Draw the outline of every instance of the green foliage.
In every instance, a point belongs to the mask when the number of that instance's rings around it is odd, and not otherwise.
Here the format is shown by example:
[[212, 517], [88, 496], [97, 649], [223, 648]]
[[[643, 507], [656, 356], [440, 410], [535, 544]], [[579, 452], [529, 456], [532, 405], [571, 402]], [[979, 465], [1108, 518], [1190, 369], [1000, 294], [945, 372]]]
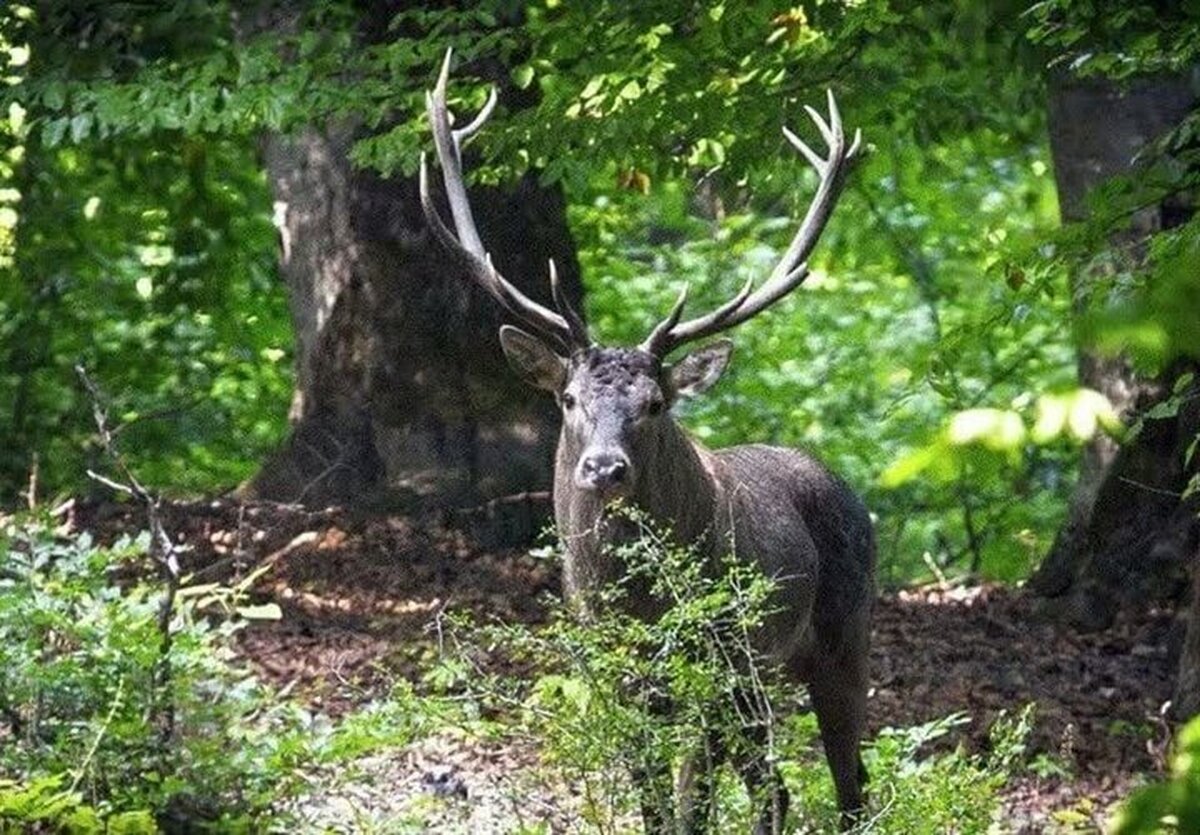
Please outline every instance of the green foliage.
[[1001, 793], [1011, 779], [1025, 769], [1026, 741], [1032, 727], [1033, 706], [1029, 705], [1013, 716], [1001, 713], [990, 727], [987, 754], [971, 754], [960, 744], [949, 751], [929, 754], [927, 746], [966, 723], [967, 718], [957, 714], [910, 728], [885, 728], [866, 749], [864, 756], [871, 774], [888, 775], [873, 784], [881, 811], [863, 828], [863, 832], [938, 833], [947, 831], [980, 832], [990, 831], [995, 824]]
[[[754, 631], [771, 612], [771, 583], [749, 567], [729, 560], [714, 568], [690, 550], [678, 546], [639, 512], [625, 507], [617, 511], [635, 524], [640, 536], [614, 548], [612, 556], [628, 573], [586, 605], [586, 618], [559, 605], [546, 627], [458, 625], [453, 634], [456, 650], [445, 662], [455, 686], [467, 688], [488, 709], [513, 718], [508, 732], [539, 739], [544, 760], [556, 779], [577, 787], [584, 804], [579, 815], [589, 831], [616, 831], [638, 812], [638, 792], [631, 787], [629, 773], [645, 772], [653, 762], [681, 763], [703, 750], [704, 740], [720, 735], [740, 757], [750, 754], [744, 728], [759, 727], [769, 759], [777, 764], [794, 801], [786, 832], [803, 822], [817, 831], [834, 831], [838, 818], [833, 785], [819, 747], [815, 717], [806, 713], [781, 718], [798, 709], [798, 694], [757, 650]], [[867, 745], [864, 756], [872, 776], [870, 810], [861, 832], [894, 833], [986, 830], [996, 811], [999, 790], [1024, 762], [1024, 746], [1031, 724], [1031, 708], [1014, 719], [998, 719], [986, 757], [959, 750], [931, 754], [928, 747], [965, 721], [960, 715], [909, 729], [887, 729]], [[749, 831], [760, 807], [749, 799], [734, 769], [726, 765], [711, 775], [717, 788], [712, 831]], [[660, 617], [651, 623], [627, 613], [622, 606], [632, 583], [647, 587], [663, 603]], [[530, 681], [487, 674], [485, 661], [499, 651], [507, 661], [532, 665], [537, 673]], [[673, 803], [670, 782], [664, 779], [654, 802], [667, 806]]]
[[[514, 661], [535, 664], [543, 673], [531, 681], [471, 677], [482, 700], [516, 711], [517, 733], [535, 735], [544, 745], [546, 762], [568, 781], [583, 786], [583, 821], [603, 832], [638, 805], [627, 784], [628, 773], [662, 762], [672, 763], [694, 752], [697, 742], [717, 733], [736, 742], [742, 722], [769, 723], [774, 690], [760, 683], [758, 675], [764, 663], [748, 637], [768, 612], [769, 583], [750, 568], [726, 561], [717, 577], [707, 574], [705, 562], [688, 549], [677, 548], [638, 510], [623, 507], [619, 512], [641, 531], [640, 538], [616, 547], [611, 557], [629, 569], [624, 579], [591, 601], [586, 619], [557, 604], [550, 626], [533, 630], [525, 626], [486, 626], [473, 631], [456, 662], [472, 670], [480, 647], [501, 645]], [[620, 604], [635, 583], [668, 603], [654, 624], [623, 613]], [[733, 703], [746, 692], [754, 696], [744, 700], [741, 716]], [[662, 786], [663, 795], [654, 801], [665, 806], [672, 802]], [[739, 826], [721, 817], [717, 825]]]
[[588, 288], [590, 317], [602, 338], [636, 342], [687, 280], [696, 310], [726, 297], [748, 276], [766, 272], [803, 210], [814, 179], [781, 139], [780, 124], [808, 131], [801, 104], [819, 102], [824, 85], [836, 88], [848, 124], [861, 127], [874, 152], [854, 175], [805, 290], [738, 333], [739, 357], [731, 380], [687, 416], [698, 435], [715, 444], [751, 441], [808, 445], [862, 490], [881, 519], [884, 577], [897, 582], [925, 572], [925, 552], [944, 570], [1020, 577], [1062, 508], [1055, 488], [1071, 481], [1073, 449], [1032, 444], [957, 466], [950, 486], [913, 479], [894, 489], [879, 480], [890, 465], [928, 448], [956, 411], [1029, 408], [1046, 391], [1063, 391], [1074, 375], [1062, 272], [1029, 266], [1027, 257], [1054, 221], [1054, 199], [1042, 142], [1041, 83], [1017, 5], [842, 3], [784, 9], [767, 2], [679, 4], [665, 1], [635, 4], [559, 4], [404, 10], [362, 43], [359, 12], [339, 2], [300, 5], [293, 27], [245, 16], [234, 30], [227, 5], [186, 2], [109, 10], [103, 31], [89, 32], [77, 4], [49, 3], [6, 20], [5, 32], [24, 60], [0, 104], [17, 106], [24, 161], [10, 172], [19, 203], [14, 279], [0, 294], [0, 351], [9, 354], [0, 386], [13, 429], [0, 470], [9, 497], [24, 485], [34, 451], [49, 489], [79, 483], [88, 418], [69, 369], [81, 361], [117, 399], [112, 414], [128, 418], [132, 463], [150, 484], [208, 490], [243, 478], [281, 435], [290, 379], [286, 309], [273, 275], [276, 243], [250, 138], [258, 131], [350, 118], [364, 127], [354, 158], [383, 172], [411, 172], [428, 141], [421, 100], [447, 45], [457, 53], [450, 103], [464, 113], [483, 99], [482, 78], [501, 83], [501, 110], [479, 140], [484, 181], [534, 167], [566, 187]]
[[[1192, 314], [1200, 303], [1200, 215], [1182, 226], [1158, 233], [1150, 240], [1148, 258], [1136, 271], [1126, 272], [1113, 282], [1122, 285], [1104, 301], [1094, 306], [1081, 324], [1082, 338], [1108, 355], [1125, 354], [1147, 373], [1161, 373], [1180, 356], [1200, 357], [1200, 325]], [[1192, 176], [1200, 185], [1200, 163], [1200, 159]]]
[[[1194, 111], [1139, 151], [1130, 174], [1112, 178], [1088, 196], [1088, 220], [1063, 231], [1048, 254], [1067, 268], [1087, 273], [1092, 280], [1082, 317], [1081, 340], [1108, 354], [1126, 353], [1145, 373], [1160, 374], [1172, 360], [1182, 356], [1197, 357], [1200, 334], [1191, 311], [1200, 299], [1200, 221], [1193, 210], [1200, 182], [1200, 114]], [[1200, 9], [1193, 4], [1094, 3], [1071, 0], [1047, 0], [1031, 7], [1029, 38], [1054, 50], [1052, 64], [1066, 64], [1070, 76], [1100, 76], [1132, 84], [1157, 76], [1180, 76], [1192, 72], [1200, 52]], [[1147, 210], [1161, 211], [1161, 226], [1147, 234], [1134, 220]]]
[[1113, 835], [1149, 835], [1153, 833], [1186, 833], [1200, 830], [1200, 717], [1190, 721], [1179, 731], [1175, 739], [1169, 779], [1138, 790], [1129, 798], [1118, 812], [1113, 822]]
[[223, 821], [222, 827], [245, 826], [293, 786], [299, 722], [288, 704], [274, 704], [266, 691], [233, 661], [226, 640], [243, 620], [210, 621], [198, 608], [201, 595], [184, 596], [172, 616], [168, 680], [161, 681], [164, 643], [159, 623], [161, 592], [130, 579], [146, 541], [125, 539], [110, 548], [97, 548], [86, 534], [68, 538], [55, 534], [55, 521], [44, 516], [2, 520], [0, 531], [0, 724], [8, 738], [0, 753], [0, 820], [46, 821], [79, 831], [100, 831], [100, 820], [112, 831], [146, 831], [146, 817], [170, 812], [195, 820]]
[[[141, 19], [137, 36], [117, 24], [84, 48], [37, 39], [36, 16], [13, 6], [2, 13], [11, 75], [3, 89], [10, 98], [0, 128], [13, 142], [0, 165], [0, 197], [9, 205], [15, 233], [0, 249], [0, 414], [7, 442], [0, 451], [0, 495], [10, 500], [36, 465], [43, 491], [78, 485], [85, 466], [92, 463], [90, 410], [72, 368], [81, 363], [117, 396], [111, 412], [122, 424], [134, 467], [151, 482], [189, 491], [227, 485], [248, 475], [258, 459], [280, 440], [291, 386], [290, 331], [282, 289], [275, 276], [275, 237], [264, 175], [248, 142], [191, 135], [184, 124], [146, 136], [146, 129], [114, 138], [108, 130], [95, 137], [75, 125], [99, 123], [99, 115], [69, 113], [71, 144], [57, 140], [47, 114], [67, 105], [55, 86], [54, 55], [102, 74], [109, 47], [130, 58], [133, 44], [108, 42], [125, 34], [162, 54], [177, 55], [194, 34], [193, 50], [204, 47], [204, 28], [191, 14], [210, 14], [199, 4], [179, 4], [162, 19]], [[148, 128], [153, 118], [145, 100], [128, 117]], [[38, 12], [52, 16], [42, 24], [68, 26], [49, 5]], [[38, 99], [29, 89], [43, 82], [51, 86]]]
[[1032, 5], [1028, 13], [1033, 23], [1030, 32], [1031, 39], [1055, 49], [1056, 53], [1052, 65], [1064, 65], [1068, 71], [1084, 76], [1099, 75], [1122, 79], [1144, 74], [1173, 73], [1190, 70], [1200, 53], [1200, 10], [1193, 3], [1095, 2], [1091, 0], [1043, 0]]
[[49, 829], [74, 835], [90, 835], [101, 832], [116, 835], [151, 835], [160, 831], [153, 816], [147, 809], [106, 814], [85, 802], [83, 794], [71, 788], [64, 788], [66, 774], [58, 774], [31, 780], [26, 784], [15, 781], [0, 779], [0, 826], [20, 825], [24, 829]]
[[53, 150], [29, 144], [15, 187], [22, 197], [15, 260], [0, 288], [0, 412], [8, 440], [0, 454], [0, 494], [12, 495], [38, 454], [43, 487], [53, 490], [76, 482], [92, 458], [87, 445], [93, 428], [89, 407], [72, 368], [81, 363], [118, 397], [109, 409], [122, 426], [133, 464], [151, 482], [189, 491], [240, 480], [281, 437], [291, 385], [291, 335], [281, 286], [275, 277], [275, 235], [270, 222], [264, 177], [246, 147], [223, 141], [202, 142], [177, 136], [170, 156], [155, 144], [127, 141]]
[[0, 832], [16, 826], [75, 833], [146, 833], [186, 825], [219, 832], [294, 831], [292, 803], [319, 775], [327, 790], [360, 776], [355, 762], [372, 754], [400, 748], [436, 730], [452, 726], [486, 732], [487, 725], [456, 701], [420, 696], [403, 681], [377, 700], [336, 722], [271, 693], [234, 658], [230, 638], [252, 618], [279, 617], [269, 606], [248, 604], [245, 592], [262, 570], [231, 586], [189, 582], [178, 591], [170, 620], [169, 677], [163, 682], [162, 590], [143, 580], [146, 537], [123, 539], [110, 547], [98, 547], [87, 534], [68, 535], [46, 514], [0, 517], [0, 740]]
[[[837, 91], [848, 125], [861, 127], [872, 152], [854, 175], [804, 289], [738, 333], [739, 357], [730, 380], [686, 416], [698, 436], [715, 444], [755, 441], [809, 446], [862, 491], [880, 519], [883, 579], [897, 584], [937, 570], [1011, 579], [1023, 576], [1053, 535], [1087, 424], [1112, 424], [1102, 402], [1075, 388], [1075, 339], [1132, 352], [1148, 367], [1199, 341], [1183, 298], [1194, 295], [1196, 224], [1153, 240], [1150, 271], [1118, 270], [1074, 335], [1068, 279], [1089, 258], [1110, 259], [1106, 236], [1154, 186], [1156, 196], [1194, 185], [1195, 119], [1161, 141], [1171, 161], [1096, 198], [1106, 222], [1056, 235], [1057, 210], [1044, 135], [1042, 60], [1048, 47], [1079, 70], [1107, 67], [1097, 44], [1142, 70], [1182, 65], [1191, 49], [1136, 5], [1126, 12], [1062, 0], [1038, 3], [913, 4], [842, 2], [783, 8], [774, 3], [625, 4], [479, 4], [466, 8], [409, 8], [364, 30], [362, 11], [340, 2], [301, 3], [287, 26], [249, 15], [231, 24], [230, 5], [189, 2], [112, 9], [101, 32], [90, 32], [76, 4], [52, 3], [6, 18], [6, 37], [20, 61], [2, 95], [24, 156], [7, 174], [17, 197], [14, 278], [0, 293], [0, 354], [10, 358], [0, 379], [15, 442], [0, 453], [0, 495], [22, 488], [35, 451], [51, 489], [79, 483], [87, 419], [68, 369], [81, 360], [118, 399], [114, 414], [130, 417], [134, 465], [152, 483], [193, 490], [222, 487], [245, 477], [285, 430], [289, 337], [266, 192], [251, 146], [256, 132], [345, 119], [363, 126], [352, 157], [383, 173], [411, 173], [428, 142], [422, 98], [448, 45], [456, 50], [451, 105], [462, 115], [481, 103], [487, 81], [501, 87], [500, 111], [477, 141], [479, 180], [501, 181], [532, 167], [565, 187], [587, 285], [589, 316], [602, 339], [637, 342], [687, 280], [695, 311], [727, 297], [750, 275], [762, 275], [785, 245], [814, 179], [781, 139], [780, 125], [809, 130], [800, 105], [819, 102], [825, 85]], [[1118, 22], [1143, 33], [1127, 43]]]

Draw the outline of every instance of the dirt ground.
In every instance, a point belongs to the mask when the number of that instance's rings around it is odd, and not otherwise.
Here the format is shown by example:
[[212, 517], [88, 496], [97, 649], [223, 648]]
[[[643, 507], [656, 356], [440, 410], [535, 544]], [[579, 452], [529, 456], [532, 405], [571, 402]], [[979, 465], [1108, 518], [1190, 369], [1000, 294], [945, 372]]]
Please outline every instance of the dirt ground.
[[[1034, 606], [1019, 589], [985, 586], [967, 588], [924, 588], [882, 595], [876, 612], [872, 654], [871, 729], [913, 725], [961, 711], [972, 719], [958, 734], [973, 750], [986, 745], [986, 729], [999, 711], [1037, 702], [1037, 719], [1030, 748], [1046, 767], [1020, 777], [1005, 793], [1005, 821], [1010, 832], [1095, 832], [1109, 809], [1142, 775], [1160, 770], [1169, 730], [1159, 714], [1170, 693], [1170, 615], [1156, 610], [1127, 616], [1106, 632], [1083, 636], [1035, 619]], [[545, 616], [541, 600], [558, 589], [554, 566], [521, 550], [484, 550], [459, 532], [398, 517], [360, 516], [336, 510], [310, 512], [280, 506], [219, 501], [170, 505], [163, 514], [166, 527], [187, 550], [185, 562], [197, 582], [236, 577], [266, 563], [272, 565], [253, 588], [257, 600], [278, 602], [284, 613], [282, 620], [257, 622], [240, 633], [239, 651], [268, 679], [334, 716], [368, 699], [398, 675], [417, 679], [436, 651], [435, 621], [447, 609], [535, 624]], [[438, 739], [387, 765], [386, 785], [412, 784], [416, 790], [446, 791], [430, 762], [453, 763], [450, 793], [473, 780], [504, 796], [541, 797], [512, 786], [513, 764], [532, 756], [529, 751], [505, 751], [459, 739]], [[107, 538], [142, 525], [136, 509], [111, 504], [78, 507], [76, 524]], [[491, 769], [501, 777], [484, 780], [470, 770]], [[477, 804], [489, 792], [471, 789]]]

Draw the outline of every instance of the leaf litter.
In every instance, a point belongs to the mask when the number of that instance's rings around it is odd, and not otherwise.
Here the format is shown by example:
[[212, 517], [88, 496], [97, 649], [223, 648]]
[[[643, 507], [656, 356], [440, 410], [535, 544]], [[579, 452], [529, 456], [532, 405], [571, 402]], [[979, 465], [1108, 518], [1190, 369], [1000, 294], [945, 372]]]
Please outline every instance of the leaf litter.
[[[998, 715], [1036, 702], [1036, 721], [1029, 743], [1029, 768], [1017, 774], [1003, 792], [1002, 831], [1025, 833], [1094, 831], [1106, 821], [1113, 805], [1141, 782], [1162, 772], [1170, 731], [1161, 711], [1170, 693], [1180, 627], [1166, 610], [1127, 611], [1106, 631], [1084, 635], [1038, 618], [1036, 602], [1019, 588], [997, 585], [962, 587], [935, 585], [882, 594], [874, 618], [868, 717], [871, 735], [885, 727], [906, 727], [962, 711], [971, 719], [937, 744], [986, 750], [988, 728]], [[309, 708], [337, 718], [383, 694], [400, 677], [417, 683], [438, 657], [438, 625], [444, 612], [467, 612], [480, 619], [539, 624], [547, 618], [544, 601], [560, 587], [557, 566], [524, 550], [480, 547], [464, 533], [428, 520], [220, 500], [164, 504], [164, 524], [185, 550], [185, 568], [197, 582], [232, 582], [268, 564], [250, 589], [253, 604], [277, 604], [283, 617], [254, 621], [238, 633], [236, 650], [265, 680], [304, 700]], [[327, 797], [307, 797], [304, 813], [313, 825], [355, 832], [356, 815], [369, 808], [375, 825], [434, 827], [426, 831], [500, 832], [537, 821], [555, 831], [570, 831], [579, 805], [569, 788], [547, 786], [539, 775], [537, 746], [530, 740], [482, 740], [440, 731], [400, 752], [374, 755], [354, 765], [361, 782], [343, 782]], [[74, 524], [108, 541], [138, 528], [138, 510], [120, 503], [80, 504]]]

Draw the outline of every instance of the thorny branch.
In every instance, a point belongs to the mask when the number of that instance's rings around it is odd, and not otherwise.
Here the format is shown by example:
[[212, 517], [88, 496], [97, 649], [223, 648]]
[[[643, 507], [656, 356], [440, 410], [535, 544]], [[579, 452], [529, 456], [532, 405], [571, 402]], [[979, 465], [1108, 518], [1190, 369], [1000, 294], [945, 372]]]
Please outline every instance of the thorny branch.
[[112, 489], [130, 495], [144, 506], [150, 534], [149, 555], [158, 568], [164, 584], [163, 596], [157, 615], [159, 645], [153, 683], [155, 696], [150, 720], [159, 726], [161, 738], [165, 744], [173, 735], [175, 722], [173, 701], [168, 692], [172, 675], [170, 657], [173, 641], [171, 623], [181, 579], [177, 548], [166, 531], [161, 518], [161, 500], [145, 488], [133, 472], [117, 447], [116, 436], [119, 430], [110, 427], [104, 396], [82, 365], [74, 367], [92, 403], [93, 414], [102, 448], [119, 474], [120, 481], [89, 470], [87, 476]]

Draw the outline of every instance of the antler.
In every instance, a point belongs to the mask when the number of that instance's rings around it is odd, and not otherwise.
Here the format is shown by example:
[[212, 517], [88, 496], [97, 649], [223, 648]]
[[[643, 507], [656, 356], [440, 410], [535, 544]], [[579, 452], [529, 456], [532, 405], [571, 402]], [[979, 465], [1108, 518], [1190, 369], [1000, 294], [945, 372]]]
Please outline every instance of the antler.
[[495, 269], [477, 231], [463, 178], [461, 151], [463, 144], [481, 129], [491, 115], [497, 101], [496, 89], [492, 88], [487, 101], [476, 118], [462, 129], [451, 129], [451, 118], [446, 102], [446, 95], [452, 51], [448, 49], [434, 91], [426, 93], [427, 114], [431, 125], [443, 181], [455, 228], [453, 233], [443, 222], [430, 193], [426, 160], [422, 153], [419, 178], [421, 203], [427, 221], [434, 234], [471, 278], [490, 294], [508, 312], [570, 350], [591, 344], [583, 320], [571, 307], [561, 290], [553, 260], [549, 264], [552, 296], [559, 312], [554, 312], [528, 297], [508, 281]]
[[800, 227], [785, 253], [768, 278], [756, 291], [753, 278], [729, 301], [705, 315], [679, 323], [687, 297], [686, 285], [668, 316], [656, 326], [640, 347], [658, 357], [664, 357], [680, 345], [733, 327], [751, 318], [789, 293], [802, 283], [809, 274], [807, 260], [816, 245], [838, 199], [848, 166], [857, 157], [861, 143], [861, 132], [856, 129], [853, 141], [847, 149], [840, 114], [832, 91], [828, 91], [829, 123], [813, 107], [804, 107], [828, 145], [828, 157], [822, 157], [787, 128], [783, 128], [784, 135], [818, 172], [820, 184]]

